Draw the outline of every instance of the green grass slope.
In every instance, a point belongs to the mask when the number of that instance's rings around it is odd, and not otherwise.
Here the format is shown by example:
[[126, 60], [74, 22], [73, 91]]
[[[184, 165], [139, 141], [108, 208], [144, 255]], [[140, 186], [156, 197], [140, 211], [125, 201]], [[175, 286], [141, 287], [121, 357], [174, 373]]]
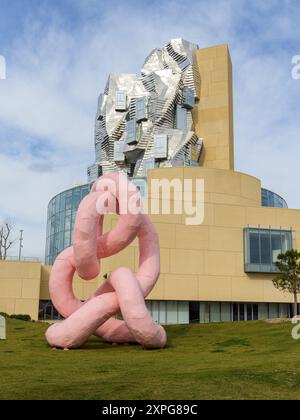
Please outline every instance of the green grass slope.
[[33, 323], [7, 319], [8, 339], [0, 342], [0, 399], [300, 399], [300, 342], [291, 338], [291, 324], [270, 324], [263, 322], [252, 322], [204, 325], [167, 326], [168, 346], [162, 350], [144, 350], [139, 346], [111, 345], [92, 337], [82, 349], [69, 351], [53, 350], [49, 348], [44, 338], [47, 325], [42, 323]]

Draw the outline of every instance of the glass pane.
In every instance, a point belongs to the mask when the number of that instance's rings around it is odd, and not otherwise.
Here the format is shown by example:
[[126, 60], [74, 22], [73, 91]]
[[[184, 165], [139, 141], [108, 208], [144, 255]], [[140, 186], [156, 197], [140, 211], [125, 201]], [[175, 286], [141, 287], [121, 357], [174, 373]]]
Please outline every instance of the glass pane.
[[247, 320], [250, 321], [252, 320], [252, 306], [251, 304], [247, 304]]
[[261, 230], [260, 235], [260, 240], [261, 260], [261, 264], [269, 264], [271, 263], [271, 259], [270, 240], [270, 232], [268, 231]]
[[210, 304], [210, 321], [213, 322], [219, 322], [221, 321], [220, 304], [215, 302]]
[[259, 236], [258, 231], [250, 231], [249, 233], [249, 237], [250, 257], [250, 261], [248, 261], [252, 264], [258, 264], [260, 263], [259, 250]]
[[73, 209], [78, 209], [81, 199], [81, 192], [79, 188], [78, 189], [74, 189], [73, 191], [72, 200], [72, 205]]
[[68, 191], [66, 194], [66, 208], [67, 210], [72, 208], [72, 191]]
[[285, 232], [281, 232], [282, 238], [282, 251], [283, 253], [287, 251], [287, 250], [292, 248], [292, 233], [291, 231], [287, 231]]
[[167, 323], [170, 324], [177, 324], [178, 320], [177, 313], [177, 302], [175, 301], [168, 301], [167, 304]]
[[240, 304], [239, 307], [239, 319], [240, 321], [244, 321], [245, 319], [245, 311], [244, 304]]
[[166, 306], [166, 302], [164, 301], [160, 301], [159, 304], [159, 321], [161, 324], [165, 324], [167, 321], [167, 316], [166, 318], [167, 313]]
[[157, 301], [152, 301], [152, 317], [154, 322], [158, 323], [159, 321], [159, 302]]
[[278, 306], [280, 305], [276, 304], [269, 304], [269, 318], [278, 318], [279, 314], [279, 310]]
[[238, 321], [239, 319], [239, 309], [238, 304], [233, 304], [233, 321]]
[[253, 320], [258, 320], [258, 304], [253, 304]]
[[276, 262], [278, 258], [277, 258], [280, 253], [281, 253], [281, 232], [279, 231], [272, 231], [271, 236], [271, 244], [272, 262], [274, 263]]
[[179, 301], [178, 304], [178, 323], [180, 324], [184, 324], [189, 323], [189, 303], [187, 302], [183, 302]]
[[[197, 323], [201, 322], [204, 323], [204, 304], [200, 304], [199, 302], [189, 302], [189, 322], [192, 323]], [[201, 308], [203, 311], [202, 316], [201, 313]]]
[[187, 128], [187, 110], [178, 105], [177, 104], [176, 111], [176, 128], [180, 130], [186, 130]]
[[262, 303], [263, 304], [259, 304], [258, 307], [259, 315], [259, 319], [267, 319], [268, 317], [268, 304]]
[[221, 306], [221, 321], [223, 322], [227, 322], [231, 321], [231, 304], [229, 303], [222, 303]]

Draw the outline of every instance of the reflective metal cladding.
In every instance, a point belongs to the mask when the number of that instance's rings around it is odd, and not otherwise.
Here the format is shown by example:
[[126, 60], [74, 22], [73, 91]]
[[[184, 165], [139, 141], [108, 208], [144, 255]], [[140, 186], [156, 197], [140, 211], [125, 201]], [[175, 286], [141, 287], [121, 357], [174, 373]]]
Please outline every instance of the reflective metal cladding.
[[98, 173], [106, 173], [118, 171], [124, 172], [133, 177], [145, 177], [148, 169], [158, 167], [184, 166], [199, 165], [202, 143], [193, 130], [193, 123], [192, 110], [199, 99], [200, 81], [200, 76], [195, 63], [195, 53], [198, 47], [194, 44], [179, 38], [170, 40], [164, 47], [153, 50], [146, 59], [141, 71], [141, 75], [116, 73], [110, 74], [104, 92], [99, 96], [95, 127], [95, 146], [96, 162], [89, 169], [89, 182], [95, 180]]

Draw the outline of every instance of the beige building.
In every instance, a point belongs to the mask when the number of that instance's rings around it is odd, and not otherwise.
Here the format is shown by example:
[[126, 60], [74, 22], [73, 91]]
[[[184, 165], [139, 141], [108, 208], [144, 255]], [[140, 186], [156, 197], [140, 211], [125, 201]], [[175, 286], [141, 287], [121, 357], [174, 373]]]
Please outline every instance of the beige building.
[[[234, 171], [233, 111], [232, 94], [232, 70], [229, 52], [226, 45], [197, 50], [196, 60], [201, 76], [201, 96], [193, 111], [194, 130], [204, 140], [204, 151], [201, 156], [200, 167], [190, 167], [155, 169], [148, 171], [148, 201], [157, 200], [160, 204], [160, 214], [151, 214], [151, 207], [149, 203], [150, 215], [159, 232], [161, 251], [161, 273], [158, 283], [147, 299], [147, 304], [155, 321], [165, 323], [210, 322], [250, 320], [270, 317], [289, 316], [293, 296], [276, 291], [272, 283], [275, 270], [274, 263], [278, 254], [291, 247], [300, 248], [300, 211], [287, 208], [283, 199], [270, 191], [261, 189], [261, 181], [255, 177]], [[0, 312], [30, 314], [33, 319], [57, 318], [57, 314], [50, 301], [48, 283], [51, 267], [35, 263], [0, 261]], [[154, 192], [151, 187], [151, 179], [184, 180], [192, 180], [184, 187], [192, 191], [191, 204], [195, 205], [197, 199], [204, 207], [204, 219], [202, 224], [194, 226], [186, 224], [187, 213], [177, 214], [174, 208], [184, 200], [177, 190], [173, 191], [171, 199], [171, 214], [163, 214], [162, 208], [165, 198], [164, 191]], [[122, 265], [136, 270], [138, 266], [138, 248], [136, 242], [119, 254], [102, 262], [103, 274]], [[74, 278], [75, 294], [84, 301], [95, 289], [102, 279], [87, 282]], [[196, 196], [196, 179], [204, 179], [204, 199]], [[105, 222], [107, 230], [116, 224], [117, 216], [108, 216]]]

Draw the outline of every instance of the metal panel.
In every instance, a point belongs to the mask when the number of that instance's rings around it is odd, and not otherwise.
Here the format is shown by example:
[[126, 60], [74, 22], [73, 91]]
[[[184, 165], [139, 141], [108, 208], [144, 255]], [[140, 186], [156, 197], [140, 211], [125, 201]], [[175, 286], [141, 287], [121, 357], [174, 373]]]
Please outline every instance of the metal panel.
[[[155, 133], [162, 133], [168, 136], [167, 146], [162, 144], [156, 158], [158, 167], [164, 167], [188, 165], [196, 165], [201, 151], [195, 142], [197, 137], [193, 130], [192, 110], [200, 85], [200, 76], [195, 63], [195, 54], [198, 47], [194, 44], [179, 38], [173, 39], [161, 48], [155, 49], [147, 58], [142, 68], [140, 77], [134, 74], [118, 73], [110, 74], [103, 93], [99, 97], [95, 127], [96, 163], [102, 166], [103, 173], [119, 171], [132, 174], [132, 166], [140, 159], [141, 163], [134, 172], [134, 176], [144, 177], [144, 161], [154, 156]], [[125, 154], [126, 160], [114, 157], [114, 143], [123, 139], [126, 144]]]

